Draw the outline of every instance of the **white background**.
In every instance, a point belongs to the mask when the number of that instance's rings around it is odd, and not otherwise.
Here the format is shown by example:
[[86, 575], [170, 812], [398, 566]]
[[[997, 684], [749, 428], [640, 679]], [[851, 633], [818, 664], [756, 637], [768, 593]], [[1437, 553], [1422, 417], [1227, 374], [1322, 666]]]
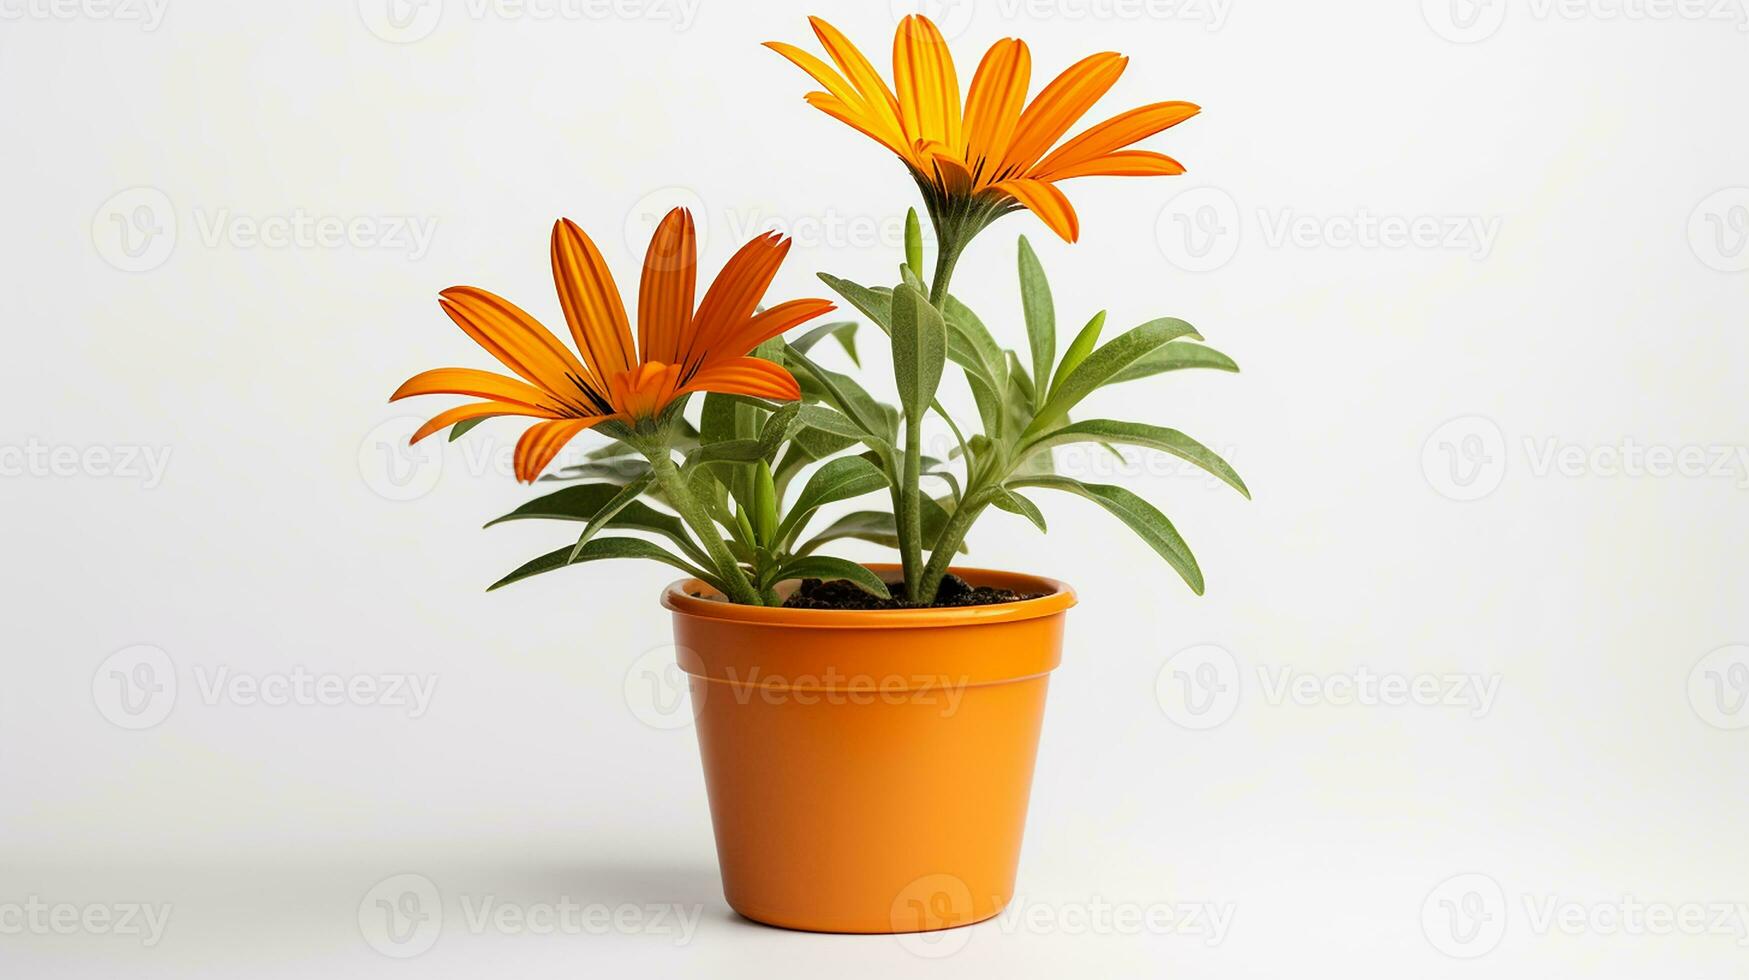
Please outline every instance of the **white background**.
[[[1167, 376], [1097, 395], [1096, 414], [1175, 425], [1224, 452], [1253, 487], [1253, 502], [1180, 467], [1079, 458], [1065, 467], [1158, 501], [1199, 553], [1210, 587], [1201, 600], [1105, 514], [1074, 498], [1044, 498], [1051, 535], [997, 513], [973, 533], [976, 563], [1053, 574], [1080, 590], [1046, 720], [1020, 881], [1021, 916], [954, 933], [951, 946], [777, 932], [737, 920], [721, 901], [693, 733], [646, 698], [670, 628], [655, 600], [668, 569], [629, 563], [581, 567], [486, 596], [486, 583], [565, 538], [563, 528], [478, 526], [529, 497], [507, 474], [515, 423], [491, 422], [459, 444], [388, 457], [411, 417], [448, 403], [386, 405], [398, 382], [428, 366], [491, 364], [435, 308], [435, 292], [458, 282], [492, 288], [556, 323], [545, 237], [555, 216], [577, 219], [631, 284], [653, 215], [675, 202], [698, 209], [707, 272], [767, 226], [799, 236], [772, 298], [820, 295], [815, 270], [885, 282], [912, 187], [888, 153], [801, 103], [810, 83], [759, 41], [811, 42], [803, 15], [824, 13], [883, 64], [895, 18], [884, 4], [645, 0], [521, 8], [429, 0], [396, 29], [383, 3], [1, 3], [1, 449], [0, 972], [7, 976], [887, 976], [902, 968], [935, 975], [1275, 977], [1306, 970], [1378, 977], [1742, 976], [1749, 958], [1749, 912], [1656, 936], [1611, 909], [1749, 903], [1749, 644], [1744, 392], [1749, 253], [1749, 37], [1740, 5], [1202, 2], [964, 0], [943, 12], [964, 76], [996, 37], [1026, 37], [1040, 76], [1098, 49], [1129, 53], [1130, 69], [1092, 119], [1161, 98], [1198, 101], [1205, 115], [1149, 142], [1190, 166], [1185, 178], [1069, 182], [1084, 238], [1068, 247], [1027, 214], [1006, 218], [977, 243], [956, 285], [1003, 339], [1021, 349], [1013, 238], [1028, 234], [1053, 276], [1064, 331], [1108, 308], [1114, 331], [1168, 313], [1195, 322], [1245, 373]], [[685, 936], [648, 923], [595, 935], [527, 935], [467, 922], [486, 895], [514, 905], [682, 906], [703, 916]], [[217, 678], [267, 679], [307, 674], [435, 681], [428, 706], [261, 704], [204, 689]], [[430, 951], [399, 961], [371, 944], [372, 888], [395, 874], [423, 875], [441, 895], [442, 929]], [[85, 909], [170, 904], [158, 943], [104, 929], [18, 926], [30, 900]], [[1485, 703], [1337, 703], [1362, 673], [1487, 686]], [[294, 218], [360, 220], [351, 239], [260, 242], [250, 231]], [[117, 672], [155, 661], [159, 688], [144, 717], [120, 708]], [[1484, 232], [1407, 244], [1351, 235], [1414, 220]], [[1172, 929], [1121, 929], [1110, 909], [1178, 913]], [[406, 220], [433, 233], [425, 246], [376, 230]], [[1279, 693], [1284, 675], [1335, 695]]]

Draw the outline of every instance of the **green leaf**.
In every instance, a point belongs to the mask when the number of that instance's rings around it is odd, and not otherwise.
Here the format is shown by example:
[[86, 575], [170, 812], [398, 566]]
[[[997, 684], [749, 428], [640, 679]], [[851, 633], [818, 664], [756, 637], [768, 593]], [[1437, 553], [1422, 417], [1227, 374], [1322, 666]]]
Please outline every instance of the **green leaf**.
[[[488, 523], [486, 527], [519, 520], [554, 520], [588, 522], [623, 492], [623, 488], [614, 484], [595, 483], [572, 486], [527, 502], [513, 511]], [[626, 502], [608, 522], [607, 526], [627, 530], [636, 530], [659, 534], [676, 544], [690, 557], [702, 564], [709, 564], [708, 556], [692, 541], [684, 524], [678, 517], [654, 509], [640, 502]]]
[[684, 465], [689, 468], [714, 463], [753, 463], [764, 458], [766, 446], [760, 439], [737, 439], [726, 441], [707, 443], [694, 450], [686, 456]]
[[754, 540], [761, 545], [769, 546], [776, 541], [775, 532], [778, 526], [778, 503], [774, 479], [768, 464], [762, 459], [757, 465], [755, 479]]
[[789, 343], [791, 347], [806, 354], [821, 340], [827, 337], [833, 337], [844, 350], [854, 364], [861, 367], [855, 341], [855, 334], [860, 325], [854, 321], [842, 321], [822, 325], [811, 329]]
[[486, 420], [498, 416], [481, 416], [456, 422], [451, 429], [447, 440], [452, 442], [458, 439]]
[[1104, 420], [1083, 420], [1041, 435], [1027, 443], [1021, 450], [1021, 455], [1029, 455], [1064, 445], [1088, 441], [1140, 446], [1165, 452], [1192, 463], [1231, 486], [1249, 499], [1250, 492], [1240, 477], [1224, 459], [1206, 446], [1177, 430], [1139, 423]]
[[819, 367], [803, 353], [792, 348], [785, 351], [786, 362], [793, 368], [799, 368], [801, 376], [797, 380], [802, 384], [805, 395], [813, 395], [826, 402], [857, 424], [865, 434], [883, 439], [890, 444], [896, 436], [879, 404], [853, 378]]
[[1146, 356], [1115, 376], [1108, 384], [1121, 383], [1140, 379], [1171, 371], [1190, 369], [1209, 369], [1237, 373], [1240, 367], [1228, 356], [1212, 348], [1186, 342], [1173, 342]]
[[641, 558], [660, 561], [708, 583], [721, 591], [722, 587], [715, 577], [651, 542], [634, 538], [598, 538], [588, 542], [576, 556], [572, 557], [573, 548], [568, 545], [548, 553], [525, 564], [490, 586], [488, 592], [531, 577], [571, 565], [606, 559]]
[[[949, 325], [951, 336], [960, 338], [968, 354], [966, 360], [955, 360], [964, 367], [980, 366], [989, 380], [996, 382], [1005, 381], [1006, 354], [976, 314], [951, 294], [943, 304], [943, 314]], [[950, 342], [950, 355], [956, 345]]]
[[766, 420], [758, 439], [761, 449], [760, 458], [768, 463], [773, 460], [795, 426], [802, 407], [801, 402], [791, 402], [783, 405], [773, 412]]
[[1032, 374], [1036, 390], [1042, 393], [1048, 389], [1052, 366], [1055, 362], [1055, 325], [1054, 308], [1048, 283], [1037, 257], [1026, 238], [1022, 236], [1019, 240], [1019, 271], [1021, 295], [1032, 358]]
[[1095, 348], [1106, 319], [1106, 311], [1099, 311], [1077, 335], [1064, 355], [1056, 370], [1050, 389], [1050, 394], [1054, 394], [1060, 388], [1063, 378], [1073, 372]]
[[895, 379], [908, 426], [917, 426], [935, 398], [945, 364], [945, 325], [941, 315], [922, 292], [906, 283], [895, 289], [892, 300], [892, 342]]
[[784, 518], [772, 540], [779, 543], [787, 543], [820, 506], [888, 488], [889, 483], [882, 469], [862, 456], [850, 456], [831, 460], [815, 471], [804, 486], [796, 501]]
[[841, 558], [826, 556], [813, 555], [796, 559], [784, 565], [773, 578], [773, 582], [804, 578], [818, 578], [828, 580], [844, 579], [850, 581], [866, 591], [879, 597], [890, 599], [891, 594], [885, 582], [864, 566]]
[[587, 542], [592, 538], [621, 512], [637, 500], [654, 481], [654, 475], [650, 474], [628, 484], [613, 497], [603, 504], [589, 520], [579, 537], [572, 551], [570, 560], [575, 562]]
[[1023, 436], [1029, 436], [1067, 416], [1068, 412], [1085, 397], [1152, 352], [1181, 337], [1195, 335], [1195, 329], [1180, 319], [1161, 318], [1135, 327], [1095, 350], [1069, 375], [1061, 383], [1038, 410]]
[[907, 213], [904, 231], [906, 262], [914, 275], [920, 278], [923, 274], [923, 246], [919, 219], [915, 208], [910, 208]]
[[1126, 489], [1116, 486], [1087, 484], [1065, 477], [1037, 477], [1008, 483], [1009, 488], [1031, 486], [1070, 492], [1093, 500], [1122, 521], [1170, 564], [1197, 595], [1204, 593], [1203, 576], [1191, 551], [1168, 519], [1149, 503]]
[[1017, 492], [1004, 488], [998, 488], [992, 493], [991, 502], [1000, 509], [1025, 517], [1042, 532], [1048, 531], [1044, 517], [1035, 504]]
[[[890, 511], [857, 511], [843, 516], [793, 551], [798, 555], [806, 555], [833, 541], [847, 538], [865, 541], [894, 549], [898, 548], [898, 536], [894, 517]], [[934, 540], [951, 516], [940, 502], [924, 496], [921, 500], [925, 540]], [[965, 553], [968, 549], [962, 541], [958, 550]]]
[[817, 277], [884, 331], [891, 332], [891, 298], [890, 294], [824, 273], [819, 273]]

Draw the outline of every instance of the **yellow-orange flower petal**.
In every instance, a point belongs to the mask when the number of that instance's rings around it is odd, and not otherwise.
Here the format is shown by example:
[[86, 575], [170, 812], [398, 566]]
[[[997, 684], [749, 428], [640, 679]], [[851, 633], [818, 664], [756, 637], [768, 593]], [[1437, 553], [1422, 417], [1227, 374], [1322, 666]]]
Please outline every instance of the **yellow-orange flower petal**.
[[834, 303], [820, 299], [801, 299], [789, 301], [767, 309], [753, 316], [723, 340], [720, 345], [723, 350], [746, 352], [800, 324], [836, 309]]
[[1015, 39], [1002, 39], [990, 48], [976, 70], [967, 95], [964, 123], [966, 133], [965, 162], [973, 168], [987, 167], [992, 170], [1001, 162], [1008, 148], [1025, 102], [1030, 76], [1030, 53], [1025, 43]]
[[865, 56], [838, 30], [819, 17], [810, 17], [809, 22], [817, 38], [861, 97], [863, 106], [873, 128], [883, 135], [877, 138], [893, 141], [888, 145], [904, 145], [904, 132], [900, 122], [897, 98]]
[[682, 208], [674, 208], [659, 224], [651, 240], [644, 263], [638, 300], [639, 354], [641, 360], [678, 363], [681, 338], [690, 325], [695, 297], [696, 259], [695, 227], [690, 213]]
[[1042, 179], [1053, 179], [1057, 171], [1073, 169], [1088, 161], [1111, 154], [1140, 140], [1183, 122], [1200, 112], [1200, 107], [1187, 102], [1162, 102], [1127, 111], [1093, 127], [1065, 143], [1042, 160], [1032, 174]]
[[901, 120], [907, 139], [939, 142], [956, 148], [961, 145], [961, 109], [957, 79], [947, 43], [929, 18], [914, 14], [903, 19], [894, 40], [894, 73]]
[[1105, 94], [1123, 72], [1128, 60], [1116, 53], [1106, 52], [1089, 56], [1074, 64], [1046, 86], [1023, 112], [1004, 160], [1002, 172], [1021, 172], [1029, 170], [1038, 159]]
[[580, 353], [597, 378], [604, 378], [616, 372], [630, 369], [636, 363], [632, 337], [617, 287], [598, 249], [576, 224], [561, 218], [554, 226], [551, 245], [553, 273], [562, 308]]
[[1128, 150], [1112, 153], [1055, 171], [1047, 179], [1054, 181], [1086, 176], [1170, 176], [1183, 174], [1186, 168], [1172, 157], [1150, 151]]
[[1079, 239], [1078, 217], [1064, 193], [1053, 184], [1048, 181], [1017, 178], [993, 184], [994, 189], [1008, 194], [1022, 205], [1035, 213], [1053, 231], [1066, 241], [1073, 243]]

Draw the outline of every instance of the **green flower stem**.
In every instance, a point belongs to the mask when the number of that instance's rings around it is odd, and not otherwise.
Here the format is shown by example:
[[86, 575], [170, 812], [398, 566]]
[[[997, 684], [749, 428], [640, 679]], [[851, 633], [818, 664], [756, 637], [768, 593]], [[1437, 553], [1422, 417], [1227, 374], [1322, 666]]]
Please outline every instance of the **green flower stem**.
[[906, 425], [904, 457], [899, 499], [898, 525], [901, 560], [908, 597], [918, 597], [923, 574], [920, 490], [921, 426], [914, 421], [907, 421]]
[[681, 517], [692, 529], [714, 564], [714, 568], [733, 602], [746, 605], [765, 605], [764, 600], [748, 579], [738, 561], [727, 547], [713, 520], [691, 492], [674, 463], [666, 444], [647, 448], [645, 453], [657, 483]]
[[928, 563], [923, 571], [918, 590], [912, 593], [916, 602], [925, 605], [933, 602], [942, 580], [970, 528], [987, 505], [986, 501], [968, 491], [961, 505], [954, 512], [936, 540]]
[[929, 298], [932, 305], [942, 310], [948, 295], [949, 285], [954, 269], [966, 243], [950, 237], [942, 239], [939, 245], [934, 276]]

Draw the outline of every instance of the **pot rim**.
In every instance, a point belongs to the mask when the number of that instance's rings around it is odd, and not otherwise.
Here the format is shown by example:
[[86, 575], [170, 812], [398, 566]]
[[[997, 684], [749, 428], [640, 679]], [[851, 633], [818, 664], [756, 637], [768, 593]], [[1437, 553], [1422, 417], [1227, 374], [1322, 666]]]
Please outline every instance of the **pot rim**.
[[[715, 588], [695, 578], [677, 580], [663, 589], [661, 605], [676, 614], [734, 622], [801, 628], [936, 628], [1016, 622], [1058, 615], [1077, 604], [1076, 592], [1066, 583], [1046, 577], [993, 569], [953, 566], [948, 570], [975, 585], [997, 585], [1019, 591], [1047, 593], [1035, 598], [993, 605], [915, 609], [879, 610], [827, 610], [741, 605], [724, 601]], [[898, 572], [901, 567], [894, 563], [864, 562], [863, 566], [877, 573]], [[700, 598], [695, 591], [715, 595], [720, 598]]]

